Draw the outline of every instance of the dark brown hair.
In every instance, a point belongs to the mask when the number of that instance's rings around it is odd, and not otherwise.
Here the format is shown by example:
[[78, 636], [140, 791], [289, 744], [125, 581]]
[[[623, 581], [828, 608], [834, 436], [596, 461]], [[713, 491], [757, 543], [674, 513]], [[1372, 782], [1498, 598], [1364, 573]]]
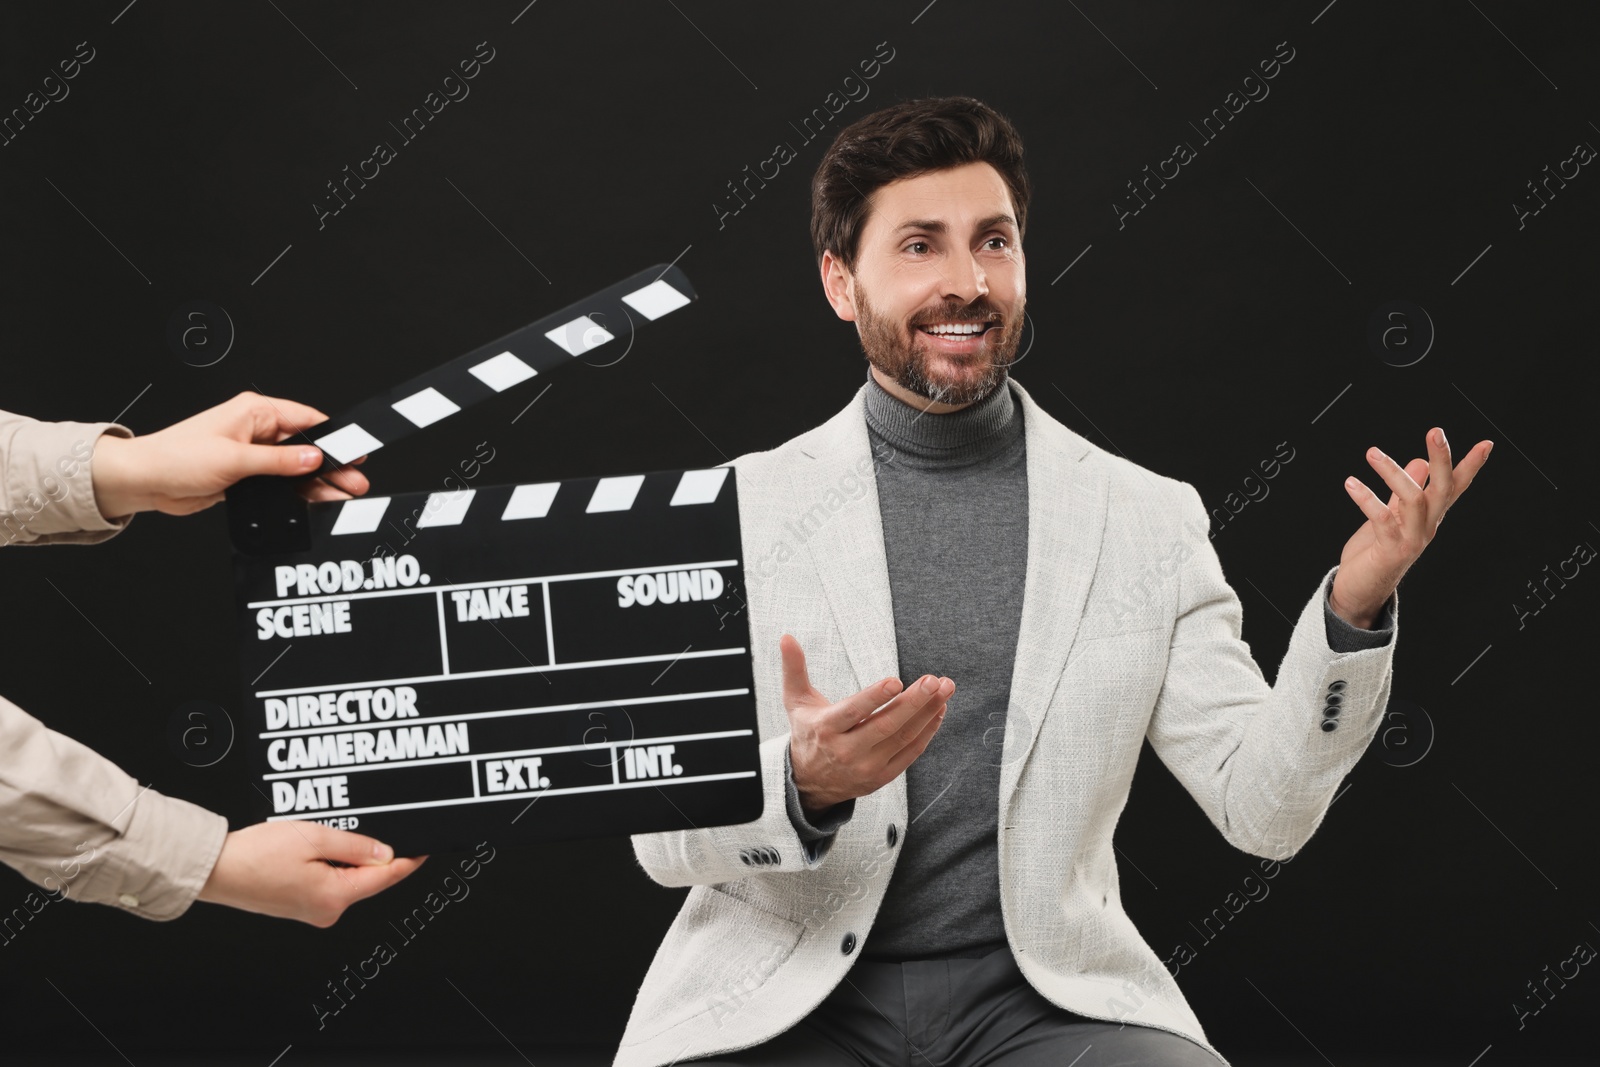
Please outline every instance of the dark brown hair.
[[1030, 193], [1020, 134], [1008, 119], [984, 103], [971, 97], [955, 96], [909, 100], [870, 113], [840, 131], [822, 159], [812, 181], [811, 235], [819, 267], [824, 250], [831, 250], [846, 268], [854, 272], [860, 238], [869, 210], [868, 198], [881, 186], [900, 179], [975, 162], [985, 162], [994, 167], [1008, 186], [1016, 215], [1019, 240], [1024, 234]]

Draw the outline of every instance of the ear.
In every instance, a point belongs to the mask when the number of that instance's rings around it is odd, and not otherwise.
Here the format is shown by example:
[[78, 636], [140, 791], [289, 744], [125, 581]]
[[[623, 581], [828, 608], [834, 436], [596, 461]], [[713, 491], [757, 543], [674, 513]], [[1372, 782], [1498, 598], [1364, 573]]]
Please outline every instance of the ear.
[[854, 277], [831, 250], [824, 250], [820, 268], [821, 278], [826, 297], [840, 319], [847, 321], [855, 321], [857, 316], [854, 305]]

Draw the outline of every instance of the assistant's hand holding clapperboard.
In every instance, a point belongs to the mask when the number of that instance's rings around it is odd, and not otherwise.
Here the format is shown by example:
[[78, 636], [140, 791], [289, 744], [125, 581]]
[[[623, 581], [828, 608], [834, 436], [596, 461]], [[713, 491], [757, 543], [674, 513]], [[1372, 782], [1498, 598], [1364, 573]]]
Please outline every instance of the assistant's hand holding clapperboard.
[[[241, 482], [228, 496], [233, 538], [247, 744], [255, 789], [268, 820], [308, 819], [381, 837], [403, 854], [463, 848], [488, 836], [513, 841], [628, 834], [747, 822], [760, 816], [762, 800], [735, 479], [727, 466], [305, 504], [284, 478]], [[680, 269], [658, 265], [415, 378], [306, 432], [333, 469], [565, 365], [596, 347], [632, 342], [632, 330], [697, 298]]]

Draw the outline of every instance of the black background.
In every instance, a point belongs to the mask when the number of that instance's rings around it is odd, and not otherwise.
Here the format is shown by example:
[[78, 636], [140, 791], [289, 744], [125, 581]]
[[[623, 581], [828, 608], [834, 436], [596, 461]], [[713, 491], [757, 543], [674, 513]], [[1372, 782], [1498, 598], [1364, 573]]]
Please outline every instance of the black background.
[[[1238, 1063], [1335, 1062], [1371, 1054], [1484, 1065], [1577, 1055], [1600, 983], [1587, 967], [1519, 1030], [1512, 1002], [1581, 943], [1600, 944], [1591, 788], [1596, 732], [1585, 628], [1600, 580], [1584, 571], [1519, 630], [1515, 607], [1530, 581], [1600, 535], [1580, 421], [1593, 410], [1596, 178], [1588, 167], [1520, 230], [1513, 204], [1580, 142], [1600, 143], [1593, 5], [1477, 3], [938, 3], [506, 2], [470, 4], [108, 3], [4, 7], [0, 109], [8, 113], [85, 39], [96, 57], [0, 156], [5, 274], [0, 406], [47, 419], [111, 420], [147, 433], [249, 387], [336, 411], [653, 263], [679, 261], [701, 300], [643, 334], [621, 363], [565, 371], [530, 409], [528, 386], [374, 457], [368, 470], [383, 491], [434, 489], [486, 438], [498, 450], [480, 485], [709, 465], [784, 441], [838, 411], [865, 374], [857, 339], [823, 301], [807, 234], [809, 178], [831, 133], [880, 104], [926, 94], [970, 93], [1006, 112], [1025, 135], [1036, 193], [1028, 234], [1034, 345], [1014, 373], [1048, 411], [1098, 444], [1195, 486], [1213, 508], [1285, 440], [1296, 456], [1213, 542], [1245, 606], [1245, 635], [1270, 678], [1296, 612], [1362, 519], [1340, 484], [1349, 473], [1380, 484], [1362, 455], [1374, 443], [1404, 461], [1442, 424], [1459, 453], [1488, 436], [1495, 455], [1405, 583], [1392, 706], [1410, 712], [1366, 754], [1310, 844], [1208, 945], [1190, 928], [1241, 887], [1257, 861], [1229, 847], [1149, 751], [1117, 834], [1125, 905], [1160, 956], [1184, 938], [1200, 947], [1177, 978], [1214, 1043]], [[310, 1003], [448, 873], [443, 855], [326, 931], [200, 905], [174, 924], [152, 924], [104, 907], [52, 904], [0, 951], [0, 1003], [8, 1053], [156, 1063], [168, 1052], [237, 1048], [249, 1063], [343, 1049], [518, 1048], [616, 1040], [654, 947], [684, 894], [649, 883], [622, 839], [501, 850], [454, 903], [320, 1033]], [[228, 543], [221, 508], [184, 520], [145, 515], [109, 544], [0, 553], [5, 695], [162, 790], [239, 818], [250, 809], [242, 753], [192, 768], [168, 744], [168, 719], [184, 701], [236, 699]], [[451, 104], [322, 230], [311, 204], [483, 40], [496, 50], [462, 102]], [[1284, 40], [1296, 58], [1139, 214], [1119, 229], [1113, 204]], [[220, 363], [192, 368], [166, 345], [168, 316], [194, 298], [225, 307], [238, 336]], [[1395, 368], [1366, 343], [1370, 315], [1395, 299], [1424, 307], [1438, 335], [1422, 362]], [[795, 124], [887, 40], [895, 56], [820, 139], [802, 145]], [[782, 140], [799, 156], [719, 229], [725, 186]], [[31, 887], [0, 871], [0, 904], [8, 912]], [[1437, 733], [1422, 760], [1420, 707]]]

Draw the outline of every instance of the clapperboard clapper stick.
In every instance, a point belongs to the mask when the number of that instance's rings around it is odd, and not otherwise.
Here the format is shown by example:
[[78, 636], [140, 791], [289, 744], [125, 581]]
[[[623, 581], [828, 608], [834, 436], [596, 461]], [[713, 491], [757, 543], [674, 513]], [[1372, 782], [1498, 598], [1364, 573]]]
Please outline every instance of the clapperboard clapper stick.
[[[548, 375], [597, 347], [631, 336], [634, 329], [678, 309], [698, 298], [680, 267], [658, 264], [393, 388], [307, 430], [301, 435], [324, 452], [324, 463], [311, 477], [319, 476], [535, 378]], [[235, 484], [227, 493], [230, 535], [238, 551], [255, 553], [306, 549], [305, 507], [293, 480], [258, 475]]]
[[[305, 505], [288, 479], [265, 479], [228, 496], [235, 565], [242, 693], [252, 790], [268, 820], [309, 819], [371, 834], [410, 854], [467, 848], [485, 839], [510, 842], [618, 835], [750, 822], [763, 810], [735, 477], [725, 466], [369, 497]], [[696, 299], [681, 270], [659, 265], [397, 387], [307, 431], [331, 465], [350, 461], [557, 368]]]

